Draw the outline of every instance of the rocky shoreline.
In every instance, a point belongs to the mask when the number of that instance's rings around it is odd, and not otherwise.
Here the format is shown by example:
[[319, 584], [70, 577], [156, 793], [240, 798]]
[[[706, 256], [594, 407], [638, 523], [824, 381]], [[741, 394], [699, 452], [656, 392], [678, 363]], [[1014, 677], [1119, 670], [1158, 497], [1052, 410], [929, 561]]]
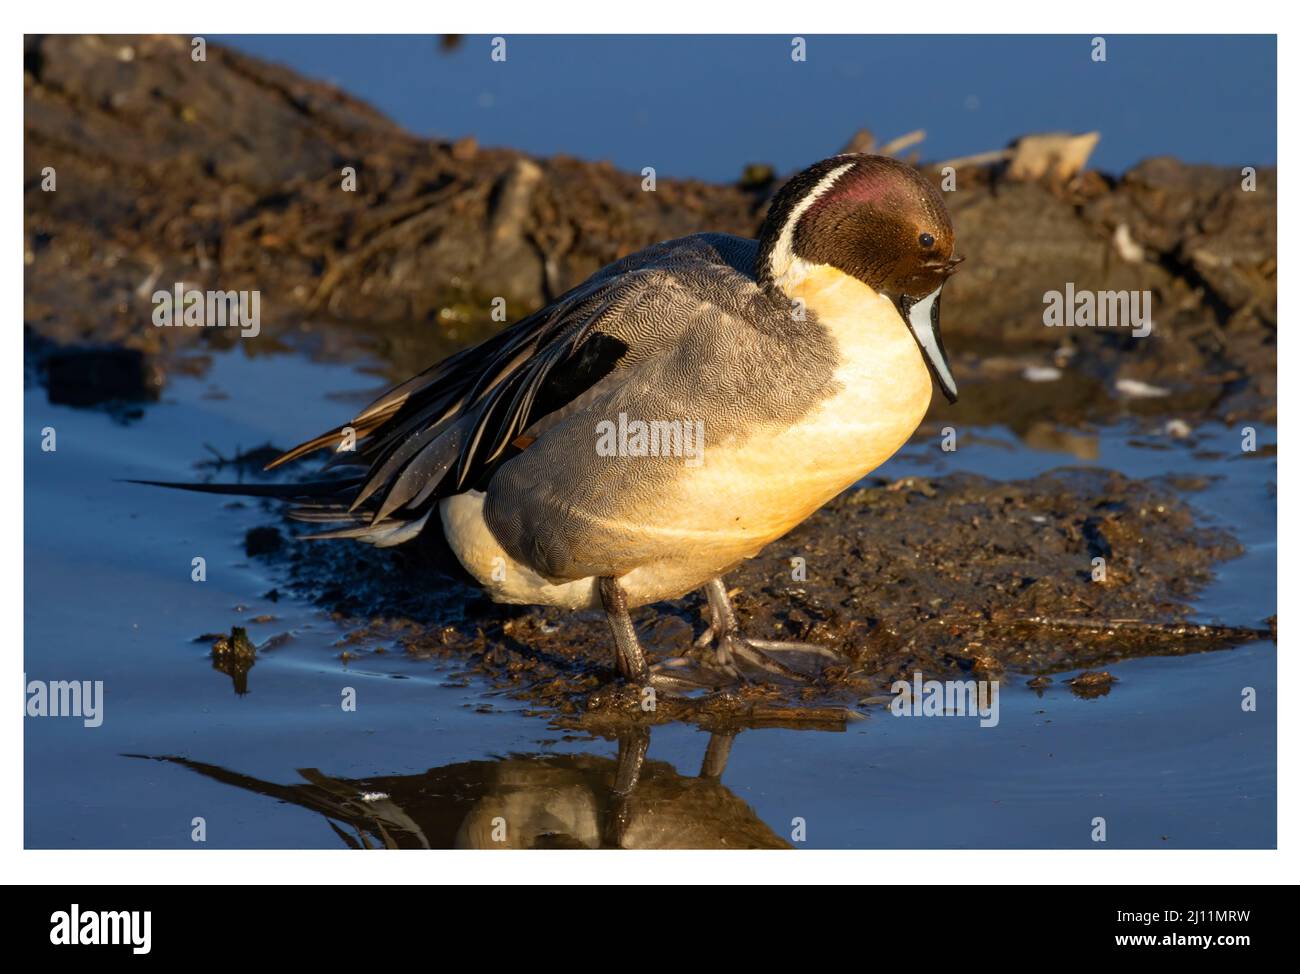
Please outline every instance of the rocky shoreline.
[[[755, 235], [778, 179], [768, 167], [740, 159], [732, 186], [663, 178], [647, 193], [639, 174], [567, 157], [536, 159], [508, 149], [417, 138], [363, 103], [327, 85], [212, 44], [203, 63], [192, 62], [187, 38], [36, 36], [25, 46], [25, 326], [40, 347], [106, 343], [141, 349], [163, 367], [193, 342], [234, 342], [226, 330], [153, 328], [150, 295], [180, 282], [192, 287], [260, 291], [265, 332], [272, 341], [308, 328], [335, 330], [338, 342], [389, 361], [395, 378], [494, 330], [492, 299], [503, 298], [511, 318], [537, 307], [610, 261], [648, 244], [705, 229]], [[1079, 169], [1080, 159], [1042, 154], [1038, 136], [1020, 142], [1039, 153], [996, 152], [954, 161], [950, 205], [966, 263], [945, 292], [945, 332], [962, 385], [1053, 367], [1089, 384], [1094, 414], [1152, 396], [1169, 400], [1154, 407], [1172, 414], [1270, 422], [1276, 415], [1276, 172], [1261, 168], [1249, 193], [1239, 171], [1153, 158], [1116, 177]], [[1156, 325], [1147, 339], [1118, 329], [1044, 328], [1044, 295], [1068, 284], [1081, 291], [1151, 291]], [[941, 161], [921, 168], [939, 183], [945, 178]], [[57, 192], [42, 189], [47, 166], [57, 175]], [[345, 167], [355, 170], [355, 192], [342, 190]]]

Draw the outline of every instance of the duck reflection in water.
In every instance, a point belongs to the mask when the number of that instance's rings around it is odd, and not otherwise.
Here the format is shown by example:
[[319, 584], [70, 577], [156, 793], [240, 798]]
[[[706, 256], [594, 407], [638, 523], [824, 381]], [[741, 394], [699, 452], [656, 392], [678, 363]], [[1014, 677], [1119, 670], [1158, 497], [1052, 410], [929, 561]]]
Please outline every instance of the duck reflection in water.
[[421, 774], [355, 779], [332, 778], [315, 769], [299, 769], [305, 783], [290, 785], [272, 783], [209, 764], [178, 757], [159, 757], [219, 781], [321, 813], [344, 843], [353, 848], [449, 848], [494, 849], [572, 848], [673, 849], [724, 848], [756, 849], [792, 847], [720, 782], [736, 732], [712, 734], [697, 777], [681, 775], [669, 763], [647, 759], [649, 729], [639, 728], [620, 735], [617, 759], [582, 754], [514, 756], [496, 761], [471, 761], [435, 768]]

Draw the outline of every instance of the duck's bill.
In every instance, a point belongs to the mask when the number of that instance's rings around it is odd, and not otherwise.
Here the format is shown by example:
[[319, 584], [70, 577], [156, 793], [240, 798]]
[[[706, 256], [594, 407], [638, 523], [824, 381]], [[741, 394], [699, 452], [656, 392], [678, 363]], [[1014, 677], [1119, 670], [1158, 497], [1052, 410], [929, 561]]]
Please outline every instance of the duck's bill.
[[949, 403], [957, 402], [958, 392], [942, 341], [940, 330], [940, 300], [942, 285], [920, 300], [904, 296], [900, 301], [900, 309], [922, 352], [931, 373]]

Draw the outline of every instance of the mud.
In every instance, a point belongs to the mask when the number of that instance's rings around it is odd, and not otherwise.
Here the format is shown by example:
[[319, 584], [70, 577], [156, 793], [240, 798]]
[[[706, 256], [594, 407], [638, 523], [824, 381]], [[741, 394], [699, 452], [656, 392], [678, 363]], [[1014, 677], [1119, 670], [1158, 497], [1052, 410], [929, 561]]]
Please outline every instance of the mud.
[[[728, 578], [746, 634], [820, 641], [837, 654], [808, 684], [751, 685], [653, 698], [616, 680], [603, 616], [490, 604], [434, 540], [384, 552], [348, 542], [310, 543], [273, 506], [250, 500], [183, 503], [112, 483], [124, 477], [266, 482], [261, 466], [281, 448], [351, 415], [369, 398], [344, 362], [374, 373], [374, 392], [497, 330], [488, 302], [504, 296], [511, 320], [637, 246], [705, 229], [754, 234], [786, 174], [738, 153], [734, 185], [660, 179], [656, 193], [609, 164], [413, 136], [348, 94], [215, 45], [195, 64], [186, 37], [28, 37], [25, 41], [24, 329], [29, 427], [58, 422], [60, 443], [94, 444], [53, 460], [27, 442], [27, 515], [42, 537], [27, 553], [27, 669], [112, 675], [131, 698], [89, 743], [39, 721], [26, 731], [28, 847], [193, 847], [189, 810], [200, 800], [219, 846], [775, 848], [796, 814], [820, 847], [1090, 846], [1077, 812], [1101, 794], [1128, 804], [1121, 845], [1275, 847], [1275, 645], [1275, 565], [1275, 469], [1273, 445], [1242, 453], [1222, 425], [1269, 424], [1276, 416], [1276, 181], [1269, 169], [1244, 193], [1240, 171], [1155, 159], [1118, 174], [992, 162], [960, 163], [950, 201], [965, 262], [944, 296], [944, 333], [963, 395], [955, 408], [940, 401], [885, 478], [844, 495]], [[952, 721], [890, 721], [891, 683], [922, 677], [1001, 683], [1001, 737]], [[151, 294], [175, 286], [261, 292], [261, 334], [246, 341], [234, 329], [153, 327]], [[1150, 289], [1154, 332], [1043, 327], [1043, 295], [1071, 283], [1080, 290]], [[653, 662], [690, 654], [706, 623], [701, 596], [639, 610], [634, 621]], [[1091, 468], [1009, 481], [1071, 458], [1168, 476], [1144, 481]], [[971, 452], [958, 461], [932, 448], [950, 427]], [[188, 579], [196, 545], [216, 573], [205, 587]], [[1261, 714], [1244, 714], [1232, 698], [1245, 685], [1261, 693]], [[342, 684], [362, 691], [361, 715], [336, 706]], [[748, 727], [780, 727], [741, 738], [723, 784], [732, 737]], [[1231, 649], [1169, 665], [1139, 659]], [[119, 423], [46, 403], [105, 409]], [[356, 192], [340, 187], [347, 166], [356, 168]], [[275, 416], [287, 394], [299, 419]], [[114, 557], [85, 560], [94, 541]]]
[[[1268, 634], [1269, 619], [1256, 629], [1195, 624], [1187, 620], [1194, 598], [1214, 576], [1215, 567], [1243, 551], [1231, 534], [1201, 525], [1170, 485], [1097, 470], [1072, 469], [1007, 483], [969, 474], [870, 483], [839, 498], [727, 578], [745, 634], [758, 638], [817, 642], [838, 655], [807, 684], [726, 686], [713, 693], [657, 694], [650, 713], [642, 689], [622, 684], [613, 676], [609, 633], [602, 614], [493, 605], [465, 580], [449, 552], [428, 541], [391, 550], [291, 539], [268, 559], [285, 574], [287, 586], [327, 607], [349, 632], [339, 647], [352, 658], [392, 651], [453, 662], [569, 725], [611, 734], [627, 724], [686, 720], [708, 728], [781, 724], [832, 727], [888, 700], [891, 684], [919, 672], [927, 679], [1033, 679], [1103, 665], [1133, 656], [1176, 655], [1226, 648]], [[686, 656], [707, 666], [707, 653], [691, 645], [705, 627], [702, 596], [644, 608], [633, 615], [651, 663]], [[1078, 694], [1110, 692], [1109, 675], [1084, 673], [1069, 685]]]
[[249, 638], [245, 627], [233, 627], [229, 636], [219, 635], [212, 644], [211, 655], [213, 669], [226, 674], [231, 678], [235, 693], [242, 696], [248, 692], [248, 674], [255, 665], [257, 649]]
[[[385, 380], [400, 379], [501, 327], [487, 315], [492, 297], [505, 297], [511, 319], [544, 303], [610, 261], [649, 243], [706, 229], [755, 235], [781, 176], [755, 163], [730, 186], [663, 178], [654, 193], [642, 192], [640, 176], [600, 163], [414, 137], [348, 94], [213, 44], [197, 66], [185, 38], [46, 36], [25, 40], [25, 324], [31, 376], [47, 383], [51, 400], [90, 403], [156, 398], [164, 372], [204, 371], [204, 353], [241, 341], [235, 329], [153, 327], [151, 294], [174, 286], [260, 291], [263, 322], [249, 355], [290, 347], [332, 361], [380, 361]], [[638, 691], [612, 682], [604, 618], [490, 605], [431, 541], [391, 551], [300, 542], [279, 518], [246, 537], [246, 553], [281, 565], [286, 585], [330, 608], [351, 630], [340, 653], [394, 651], [458, 661], [547, 712], [591, 728], [682, 719], [706, 725], [842, 722], [852, 708], [869, 708], [900, 677], [1043, 677], [1138, 655], [1179, 654], [1234, 645], [1255, 632], [1187, 624], [1191, 604], [1219, 563], [1241, 551], [1231, 536], [1199, 526], [1171, 484], [1081, 470], [1008, 483], [967, 475], [876, 484], [843, 496], [728, 579], [749, 635], [823, 642], [840, 654], [808, 687], [749, 686], [692, 698], [660, 696], [647, 714]], [[1034, 175], [1000, 163], [957, 164], [950, 206], [966, 262], [944, 293], [944, 330], [964, 397], [955, 411], [939, 403], [918, 435], [1004, 423], [1029, 445], [1088, 458], [1096, 446], [1086, 424], [1132, 412], [1185, 427], [1189, 418], [1267, 422], [1276, 417], [1276, 174], [1260, 169], [1254, 191], [1243, 191], [1241, 171], [1153, 159], [1123, 174]], [[1116, 329], [1044, 327], [1043, 295], [1071, 283], [1077, 289], [1151, 291], [1156, 325], [1147, 339]], [[640, 612], [641, 635], [654, 660], [688, 655], [702, 625], [698, 597]], [[270, 446], [228, 456], [210, 446], [204, 475], [252, 477]], [[213, 657], [240, 683], [256, 656], [231, 636]], [[1079, 677], [1074, 692], [1124, 692], [1099, 677]], [[355, 191], [343, 191], [344, 167], [356, 169]], [[1094, 558], [1105, 558], [1105, 581], [1093, 581]], [[45, 168], [54, 168], [58, 191], [45, 192]], [[939, 181], [941, 163], [921, 168]]]
[[[732, 186], [666, 178], [644, 193], [639, 175], [568, 157], [533, 159], [515, 151], [413, 136], [361, 102], [329, 86], [212, 44], [198, 66], [182, 37], [28, 37], [25, 46], [25, 323], [30, 332], [57, 344], [114, 343], [142, 351], [158, 369], [174, 368], [178, 352], [198, 342], [223, 347], [237, 340], [234, 329], [165, 329], [152, 326], [150, 294], [175, 284], [224, 290], [257, 289], [262, 295], [263, 341], [271, 345], [309, 326], [334, 357], [364, 353], [386, 361], [395, 380], [500, 327], [488, 319], [490, 300], [502, 296], [512, 317], [537, 307], [610, 261], [653, 242], [707, 229], [755, 235], [780, 178], [762, 165], [741, 166]], [[1027, 177], [1016, 168], [996, 163], [959, 164], [949, 200], [966, 263], [944, 294], [944, 328], [962, 387], [997, 386], [1007, 372], [1056, 367], [1069, 379], [1057, 389], [1068, 411], [1093, 419], [1135, 406], [1175, 414], [1269, 421], [1276, 416], [1276, 173], [1261, 168], [1254, 191], [1243, 191], [1241, 171], [1154, 158], [1119, 176], [1086, 171], [1067, 180]], [[1156, 324], [1150, 338], [1136, 338], [1123, 329], [1043, 327], [1043, 295], [1070, 282], [1079, 290], [1151, 290]], [[356, 169], [355, 192], [341, 189], [346, 166]], [[42, 189], [46, 166], [57, 173], [57, 192]], [[939, 162], [922, 168], [938, 181]]]

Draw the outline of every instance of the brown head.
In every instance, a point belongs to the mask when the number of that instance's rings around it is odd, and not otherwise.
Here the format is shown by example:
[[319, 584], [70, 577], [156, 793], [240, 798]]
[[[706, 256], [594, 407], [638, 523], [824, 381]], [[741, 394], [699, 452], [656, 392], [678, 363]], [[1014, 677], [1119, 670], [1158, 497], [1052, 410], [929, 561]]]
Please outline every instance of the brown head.
[[957, 392], [939, 332], [939, 296], [943, 284], [963, 258], [954, 256], [954, 232], [940, 191], [911, 166], [886, 157], [852, 154], [825, 159], [793, 177], [774, 198], [762, 231], [756, 273], [764, 288], [782, 290], [783, 281], [802, 266], [830, 265], [893, 299], [920, 347], [946, 398], [955, 402]]

